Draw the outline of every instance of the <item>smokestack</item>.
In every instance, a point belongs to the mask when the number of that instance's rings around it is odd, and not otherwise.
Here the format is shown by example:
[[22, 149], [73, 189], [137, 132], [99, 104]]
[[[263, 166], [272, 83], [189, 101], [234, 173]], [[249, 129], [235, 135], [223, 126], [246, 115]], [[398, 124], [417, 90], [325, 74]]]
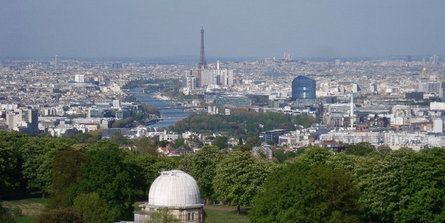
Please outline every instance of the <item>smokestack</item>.
[[354, 100], [353, 93], [351, 93], [350, 111], [350, 116], [351, 130], [354, 126]]

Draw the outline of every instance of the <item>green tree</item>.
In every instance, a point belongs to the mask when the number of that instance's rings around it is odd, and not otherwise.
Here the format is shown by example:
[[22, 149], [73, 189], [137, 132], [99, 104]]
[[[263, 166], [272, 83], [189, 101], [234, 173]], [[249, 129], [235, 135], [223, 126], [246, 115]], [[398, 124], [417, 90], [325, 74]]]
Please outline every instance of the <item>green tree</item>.
[[341, 169], [333, 169], [329, 167], [321, 166], [310, 169], [306, 178], [308, 182], [316, 192], [317, 196], [316, 199], [313, 199], [314, 205], [312, 210], [319, 213], [320, 222], [342, 222], [346, 223], [353, 222], [360, 222], [359, 217], [361, 214], [362, 206], [359, 202], [359, 197], [360, 193], [357, 185], [354, 180], [354, 178]]
[[177, 139], [174, 144], [174, 147], [177, 148], [181, 147], [185, 145], [185, 140], [183, 139]]
[[82, 219], [72, 210], [70, 209], [56, 209], [45, 212], [42, 212], [36, 219], [35, 223], [83, 223]]
[[287, 163], [276, 169], [270, 174], [265, 183], [262, 191], [255, 196], [253, 208], [249, 212], [249, 219], [253, 222], [343, 222], [359, 222], [360, 204], [358, 203], [359, 191], [353, 180], [353, 178], [340, 169], [334, 169], [324, 166], [315, 166], [311, 169], [305, 162], [295, 162], [291, 163]]
[[102, 150], [106, 149], [117, 150], [119, 149], [118, 143], [117, 145], [115, 142], [108, 140], [99, 140], [98, 142], [90, 146], [90, 151]]
[[97, 193], [90, 193], [86, 194], [81, 194], [75, 198], [73, 206], [73, 210], [81, 217], [84, 223], [109, 223], [113, 222], [113, 217], [106, 207], [105, 202], [101, 199]]
[[81, 166], [87, 164], [89, 159], [83, 152], [71, 149], [70, 149], [59, 152], [55, 157], [52, 163], [52, 174], [51, 195], [48, 205], [51, 209], [58, 208], [70, 207], [73, 203], [68, 198], [68, 194], [72, 187], [76, 185], [81, 179]]
[[20, 154], [18, 150], [9, 146], [5, 148], [0, 147], [0, 199], [6, 197], [12, 193], [20, 191], [22, 184], [22, 177], [21, 172], [22, 160]]
[[371, 144], [368, 142], [361, 142], [349, 147], [345, 150], [346, 155], [347, 154], [360, 156], [364, 156], [370, 153], [375, 152], [377, 151], [375, 147]]
[[251, 146], [247, 144], [244, 144], [240, 145], [234, 146], [232, 150], [235, 151], [249, 152], [252, 151], [252, 146]]
[[387, 145], [381, 145], [379, 146], [378, 146], [376, 150], [379, 152], [390, 152], [393, 150]]
[[142, 111], [146, 114], [154, 114], [158, 116], [160, 116], [160, 112], [159, 109], [152, 107], [149, 106], [145, 104], [143, 104], [142, 107]]
[[371, 179], [373, 170], [378, 164], [378, 162], [384, 158], [384, 153], [374, 153], [364, 156], [348, 155], [344, 153], [340, 153], [333, 156], [332, 155], [326, 164], [332, 167], [345, 170], [349, 174], [353, 176], [357, 181], [359, 187], [362, 192], [364, 187], [372, 183]]
[[276, 149], [278, 150], [273, 151], [273, 155], [278, 161], [280, 163], [284, 162], [287, 158], [286, 153], [285, 155], [284, 150], [280, 149]]
[[52, 180], [52, 173], [51, 171], [53, 159], [58, 152], [69, 148], [76, 142], [72, 139], [66, 138], [49, 138], [31, 137], [22, 145], [20, 145], [20, 151], [24, 162], [22, 168], [22, 175], [26, 181], [27, 189], [33, 191], [37, 190], [41, 192], [43, 197], [49, 192]]
[[181, 222], [177, 217], [170, 213], [170, 211], [166, 208], [159, 208], [161, 209], [157, 209], [155, 212], [151, 213], [145, 222], [148, 223], [179, 223]]
[[212, 142], [212, 146], [213, 145], [219, 148], [220, 149], [224, 149], [228, 147], [228, 138], [225, 136], [220, 136], [216, 137], [214, 141]]
[[409, 167], [410, 160], [414, 158], [414, 151], [406, 149], [402, 149], [391, 153], [390, 153], [380, 161], [377, 164], [372, 170], [372, 176], [367, 184], [363, 188], [363, 200], [365, 201], [366, 209], [366, 217], [373, 221], [392, 222], [394, 219], [394, 214], [400, 207], [400, 192], [402, 189], [400, 182], [404, 174], [404, 170]]
[[79, 143], [87, 143], [89, 144], [96, 143], [99, 139], [100, 141], [102, 130], [98, 130], [94, 131], [91, 131], [86, 133], [76, 134], [69, 137], [74, 139]]
[[445, 150], [442, 148], [434, 148], [420, 151], [420, 152], [412, 154], [407, 164], [403, 170], [403, 175], [399, 180], [399, 184], [401, 188], [399, 202], [399, 210], [394, 213], [394, 222], [445, 222], [445, 180], [444, 176], [445, 170]]
[[159, 176], [159, 172], [165, 170], [169, 170], [177, 168], [177, 162], [173, 158], [169, 157], [158, 157], [148, 154], [133, 154], [125, 157], [125, 163], [133, 164], [137, 166], [142, 176], [138, 180], [141, 185], [140, 188], [145, 191], [145, 195], [148, 195], [148, 191], [153, 181]]
[[216, 174], [213, 180], [213, 184], [216, 197], [220, 200], [232, 203], [237, 206], [237, 213], [240, 213], [240, 205], [247, 205], [251, 204], [253, 198], [257, 192], [258, 192], [271, 168], [272, 164], [266, 160], [254, 157], [248, 152], [235, 151], [228, 154], [217, 165], [216, 170]]
[[324, 165], [332, 155], [328, 150], [327, 148], [315, 146], [312, 146], [304, 150], [303, 154], [302, 154], [296, 158], [300, 162], [306, 163], [307, 165], [312, 167], [313, 166]]
[[243, 139], [244, 138], [240, 137], [238, 139], [238, 145], [242, 145], [243, 143]]
[[16, 222], [14, 216], [9, 209], [2, 207], [1, 202], [0, 203], [0, 222], [5, 223], [14, 223]]
[[134, 140], [133, 145], [135, 146], [136, 150], [136, 152], [144, 154], [150, 154], [154, 156], [156, 156], [158, 155], [157, 148], [158, 148], [156, 143], [153, 139], [146, 137], [141, 138], [136, 140]]
[[445, 179], [442, 177], [445, 170], [445, 150], [440, 148], [425, 150], [417, 153], [409, 149], [401, 149], [387, 153], [384, 158], [378, 161], [376, 166], [372, 169], [371, 176], [366, 184], [363, 185], [363, 200], [366, 206], [366, 218], [372, 221], [397, 222], [441, 222], [445, 221], [444, 208], [445, 188]]
[[131, 219], [136, 194], [138, 194], [138, 188], [142, 187], [139, 183], [140, 179], [138, 169], [134, 164], [124, 163], [125, 153], [114, 146], [106, 142], [97, 142], [102, 144], [95, 146], [97, 147], [88, 153], [90, 160], [88, 164], [81, 167], [82, 179], [77, 186], [73, 187], [72, 192], [69, 194], [72, 199], [83, 193], [85, 194], [95, 192], [106, 202], [108, 208], [112, 214], [115, 220]]
[[261, 143], [260, 139], [256, 136], [249, 136], [248, 138], [247, 136], [246, 145], [249, 145], [250, 147], [259, 146], [261, 145]]
[[[175, 130], [181, 132], [185, 131], [204, 132], [223, 132], [233, 136], [257, 136], [260, 132], [279, 128], [293, 130], [295, 129], [295, 125], [302, 125], [308, 128], [312, 123], [317, 122], [315, 118], [307, 116], [294, 116], [272, 112], [261, 112], [247, 111], [240, 109], [233, 109], [230, 116], [219, 115], [199, 114], [192, 115], [180, 121], [175, 124]], [[263, 125], [265, 128], [258, 128], [259, 125]]]
[[110, 141], [111, 141], [117, 144], [118, 145], [131, 145], [131, 139], [130, 141], [127, 137], [123, 136], [120, 132], [115, 132], [111, 137]]
[[215, 176], [216, 172], [216, 167], [217, 165], [223, 157], [222, 152], [218, 150], [215, 146], [204, 146], [196, 153], [190, 156], [190, 161], [191, 165], [190, 172], [189, 172], [196, 180], [200, 189], [201, 197], [208, 200], [213, 200], [215, 199], [214, 195], [214, 191], [213, 180]]

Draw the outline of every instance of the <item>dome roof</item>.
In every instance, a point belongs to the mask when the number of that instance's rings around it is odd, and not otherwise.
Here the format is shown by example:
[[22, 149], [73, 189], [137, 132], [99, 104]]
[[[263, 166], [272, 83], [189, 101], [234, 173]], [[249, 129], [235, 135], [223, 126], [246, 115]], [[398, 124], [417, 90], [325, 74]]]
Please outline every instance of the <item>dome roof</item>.
[[202, 207], [203, 205], [200, 199], [200, 192], [197, 184], [194, 178], [188, 174], [180, 170], [171, 170], [169, 171], [163, 171], [159, 177], [157, 177], [150, 187], [148, 201], [148, 205], [153, 206], [162, 207], [177, 208], [181, 208]]

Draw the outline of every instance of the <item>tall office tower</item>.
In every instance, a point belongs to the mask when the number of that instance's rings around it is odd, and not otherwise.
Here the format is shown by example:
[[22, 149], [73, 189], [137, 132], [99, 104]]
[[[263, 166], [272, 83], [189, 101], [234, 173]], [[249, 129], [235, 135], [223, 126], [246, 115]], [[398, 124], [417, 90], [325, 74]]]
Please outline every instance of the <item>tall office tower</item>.
[[211, 70], [203, 69], [205, 70], [201, 70], [201, 79], [200, 81], [201, 87], [212, 85], [217, 85], [217, 70]]
[[58, 56], [56, 55], [54, 59], [54, 71], [57, 71], [58, 67]]
[[426, 64], [424, 63], [421, 73], [421, 78], [428, 78], [428, 70]]
[[200, 53], [200, 57], [199, 68], [207, 68], [207, 63], [205, 58], [204, 43], [204, 30], [202, 26], [201, 31], [201, 42]]
[[39, 131], [38, 126], [38, 111], [37, 109], [27, 108], [29, 109], [24, 109], [22, 112], [22, 121], [26, 122], [28, 127], [27, 130], [28, 133], [34, 134], [38, 134]]
[[354, 95], [355, 94], [351, 93], [350, 104], [350, 127], [353, 128], [354, 126]]
[[78, 83], [84, 83], [84, 75], [78, 74], [76, 74], [75, 77], [75, 82]]
[[316, 97], [316, 81], [312, 79], [305, 76], [297, 76], [292, 82], [292, 100], [301, 99], [315, 99]]
[[6, 114], [6, 123], [8, 127], [9, 130], [12, 130], [17, 128], [17, 124], [20, 120], [20, 115], [14, 112], [10, 111]]
[[197, 77], [193, 76], [193, 70], [190, 70], [190, 71], [186, 77], [186, 88], [190, 90], [194, 90], [196, 87], [196, 78]]

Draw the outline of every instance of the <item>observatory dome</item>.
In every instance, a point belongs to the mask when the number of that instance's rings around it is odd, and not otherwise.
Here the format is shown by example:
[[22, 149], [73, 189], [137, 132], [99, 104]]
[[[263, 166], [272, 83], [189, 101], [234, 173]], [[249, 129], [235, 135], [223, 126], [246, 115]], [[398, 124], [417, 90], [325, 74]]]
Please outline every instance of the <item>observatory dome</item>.
[[150, 188], [149, 192], [148, 201], [148, 205], [158, 207], [179, 208], [183, 208], [202, 207], [203, 205], [201, 202], [199, 188], [194, 178], [188, 174], [180, 170], [170, 170], [161, 172], [160, 176], [155, 179]]

